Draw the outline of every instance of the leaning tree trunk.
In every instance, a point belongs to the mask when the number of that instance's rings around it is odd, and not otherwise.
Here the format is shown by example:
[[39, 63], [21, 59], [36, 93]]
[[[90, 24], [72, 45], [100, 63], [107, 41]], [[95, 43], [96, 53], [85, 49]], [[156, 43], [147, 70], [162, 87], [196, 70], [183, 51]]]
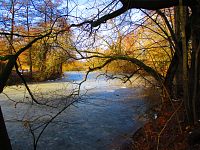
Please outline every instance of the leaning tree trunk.
[[[173, 56], [170, 64], [165, 77], [164, 84], [165, 87], [167, 91], [165, 92], [168, 92], [169, 96], [173, 97], [177, 95], [176, 92], [173, 91], [173, 82], [174, 78], [177, 73], [177, 69], [179, 64], [179, 60], [177, 52], [175, 52]], [[176, 84], [175, 86], [177, 86]]]
[[0, 106], [0, 149], [3, 150], [12, 150], [12, 149], [9, 137], [7, 133], [7, 132], [3, 116], [2, 111]]

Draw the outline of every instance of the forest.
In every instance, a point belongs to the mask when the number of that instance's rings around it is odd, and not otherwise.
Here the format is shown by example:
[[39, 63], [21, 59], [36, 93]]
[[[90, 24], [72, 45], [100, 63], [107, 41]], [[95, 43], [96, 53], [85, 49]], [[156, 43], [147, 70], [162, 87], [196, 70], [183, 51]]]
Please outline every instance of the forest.
[[[198, 148], [200, 134], [199, 133], [200, 105], [200, 86], [200, 21], [200, 0], [127, 0], [102, 0], [98, 1], [72, 0], [6, 0], [0, 2], [0, 89], [0, 93], [3, 94], [5, 89], [11, 85], [18, 85], [23, 84], [31, 97], [31, 102], [36, 104], [49, 106], [49, 103], [45, 103], [36, 98], [29, 87], [29, 83], [42, 82], [62, 78], [65, 71], [85, 71], [86, 75], [80, 85], [86, 80], [91, 72], [101, 71], [106, 78], [113, 79], [119, 79], [124, 83], [130, 82], [135, 75], [138, 75], [146, 80], [150, 85], [158, 87], [162, 99], [158, 106], [161, 116], [157, 121], [162, 128], [159, 130], [157, 135], [150, 135], [152, 137], [142, 142], [142, 135], [141, 130], [137, 137], [138, 143], [129, 149], [167, 149], [158, 144], [170, 134], [170, 126], [176, 126], [177, 130], [174, 137], [185, 136], [184, 143], [189, 143], [177, 147], [179, 138], [175, 138], [175, 146], [169, 149], [179, 149]], [[7, 131], [1, 108], [0, 111], [0, 148], [4, 150], [11, 150], [12, 148]], [[70, 106], [76, 101], [75, 97], [81, 93], [80, 86], [78, 90], [68, 96], [70, 100], [63, 107], [58, 113], [47, 122], [39, 137], [51, 122], [55, 118]], [[144, 127], [142, 131], [148, 130], [152, 133], [155, 132], [150, 120]], [[36, 150], [39, 138], [34, 140], [34, 150]], [[149, 142], [150, 145], [147, 146], [141, 145]], [[149, 80], [150, 75], [153, 79]], [[163, 134], [166, 130], [167, 134]], [[153, 140], [154, 144], [150, 144]]]

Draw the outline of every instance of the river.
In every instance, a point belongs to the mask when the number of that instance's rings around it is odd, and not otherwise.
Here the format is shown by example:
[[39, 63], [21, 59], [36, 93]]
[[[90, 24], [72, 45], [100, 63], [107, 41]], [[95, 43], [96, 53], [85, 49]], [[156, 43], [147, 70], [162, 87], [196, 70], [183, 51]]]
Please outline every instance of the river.
[[[91, 73], [88, 78], [88, 79], [81, 87], [80, 97], [72, 97], [77, 100], [73, 105], [69, 107], [52, 121], [43, 133], [38, 143], [37, 149], [40, 150], [117, 150], [121, 142], [132, 135], [142, 124], [143, 122], [137, 119], [139, 115], [143, 114], [147, 106], [146, 105], [145, 98], [140, 95], [140, 91], [142, 90], [142, 84], [141, 80], [137, 81], [132, 84], [123, 84], [117, 80], [108, 80], [104, 77], [96, 78], [99, 73]], [[84, 72], [66, 72], [62, 78], [58, 80], [35, 84], [30, 84], [29, 86], [36, 98], [43, 102], [58, 107], [55, 108], [33, 104], [24, 86], [10, 86], [5, 89], [3, 94], [0, 94], [0, 102], [6, 123], [9, 136], [14, 150], [33, 150], [33, 138], [29, 129], [29, 124], [33, 128], [35, 128], [34, 133], [37, 137], [41, 130], [38, 126], [47, 121], [56, 114], [70, 101], [69, 94], [73, 94], [78, 85], [73, 83], [80, 83], [84, 78]]]

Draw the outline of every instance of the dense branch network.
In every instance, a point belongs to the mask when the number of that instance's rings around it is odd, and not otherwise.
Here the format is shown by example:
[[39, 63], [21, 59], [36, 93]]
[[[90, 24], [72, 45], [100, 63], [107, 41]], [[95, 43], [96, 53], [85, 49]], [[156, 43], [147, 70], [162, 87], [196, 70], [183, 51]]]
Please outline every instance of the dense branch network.
[[[156, 10], [164, 8], [170, 8], [168, 7], [178, 6], [179, 4], [179, 0], [150, 0], [152, 1], [146, 0], [120, 0], [121, 4], [122, 2], [122, 7], [119, 9], [109, 14], [105, 15], [102, 17], [96, 20], [91, 22], [91, 26], [94, 27], [96, 27], [103, 23], [104, 23], [108, 20], [116, 17], [124, 13], [129, 10], [134, 8], [139, 9]], [[184, 3], [182, 4], [186, 5], [190, 5], [190, 1], [186, 1], [186, 0], [182, 2]]]

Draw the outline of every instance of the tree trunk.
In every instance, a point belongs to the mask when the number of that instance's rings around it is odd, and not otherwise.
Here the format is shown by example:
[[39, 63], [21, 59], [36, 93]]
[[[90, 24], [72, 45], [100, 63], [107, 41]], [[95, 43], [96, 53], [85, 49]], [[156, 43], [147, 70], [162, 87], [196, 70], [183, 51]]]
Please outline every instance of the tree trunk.
[[[31, 46], [28, 51], [29, 53], [28, 62], [29, 60], [29, 69], [30, 73], [29, 71], [30, 75], [30, 78], [34, 77], [33, 76], [33, 71], [32, 73], [33, 68], [32, 59], [32, 51], [31, 53], [32, 49]], [[27, 33], [29, 37], [30, 33], [30, 29], [29, 18], [29, 1], [27, 1], [27, 2], [26, 6], [27, 4], [26, 9], [26, 20], [27, 32], [29, 33]]]
[[177, 48], [178, 46], [180, 53], [178, 57], [177, 55], [178, 59], [178, 64], [175, 77], [175, 93], [176, 97], [182, 97], [183, 95], [183, 77], [182, 79], [183, 71], [183, 60], [182, 56], [183, 52], [182, 47], [181, 35], [180, 22], [180, 8], [181, 7], [177, 6], [174, 11], [175, 11], [175, 33], [177, 41]]
[[200, 17], [199, 19], [200, 13], [200, 4], [196, 4], [196, 5], [192, 7], [191, 25], [192, 47], [192, 57], [191, 61], [190, 80], [190, 94], [191, 106], [194, 118], [194, 122], [196, 122], [199, 118], [200, 120], [200, 102], [199, 98], [200, 94], [200, 81], [199, 83], [200, 76], [200, 72], [199, 74], [200, 68]]
[[[183, 69], [182, 64], [183, 64], [182, 53], [182, 45], [180, 29], [180, 10], [179, 6], [175, 6], [177, 7], [174, 7], [174, 27], [175, 37], [177, 41], [176, 43], [175, 41], [175, 51], [169, 67], [167, 71], [164, 84], [167, 90], [167, 91], [171, 97], [175, 98], [179, 98], [183, 96], [183, 81], [182, 77], [183, 73]], [[173, 86], [174, 84], [174, 88]], [[179, 52], [181, 53], [178, 53]]]
[[182, 56], [183, 63], [183, 67], [182, 65], [183, 71], [183, 92], [184, 90], [183, 95], [184, 105], [185, 107], [187, 120], [188, 122], [192, 122], [195, 117], [195, 114], [192, 115], [190, 102], [192, 101], [189, 98], [189, 85], [188, 68], [188, 51], [187, 47], [186, 32], [186, 7], [183, 6], [183, 0], [180, 0], [180, 22], [181, 32], [182, 44], [183, 58]]
[[31, 47], [29, 50], [29, 64], [30, 78], [34, 77], [33, 76], [33, 69], [32, 58]]
[[0, 149], [3, 150], [12, 150], [12, 149], [9, 137], [7, 133], [7, 131], [4, 120], [1, 108], [0, 106]]
[[176, 74], [179, 62], [177, 53], [175, 52], [169, 67], [167, 71], [165, 79], [164, 84], [165, 87], [170, 96], [173, 97], [175, 96], [175, 98], [177, 94], [175, 92], [174, 94], [173, 87], [173, 82], [175, 75]]
[[10, 10], [12, 18], [11, 16], [11, 27], [10, 34], [10, 38], [9, 45], [10, 43], [9, 50], [9, 54], [12, 54], [14, 49], [13, 48], [13, 41], [14, 35], [13, 37], [15, 22], [15, 5], [14, 0], [12, 0], [11, 3], [11, 10]]

